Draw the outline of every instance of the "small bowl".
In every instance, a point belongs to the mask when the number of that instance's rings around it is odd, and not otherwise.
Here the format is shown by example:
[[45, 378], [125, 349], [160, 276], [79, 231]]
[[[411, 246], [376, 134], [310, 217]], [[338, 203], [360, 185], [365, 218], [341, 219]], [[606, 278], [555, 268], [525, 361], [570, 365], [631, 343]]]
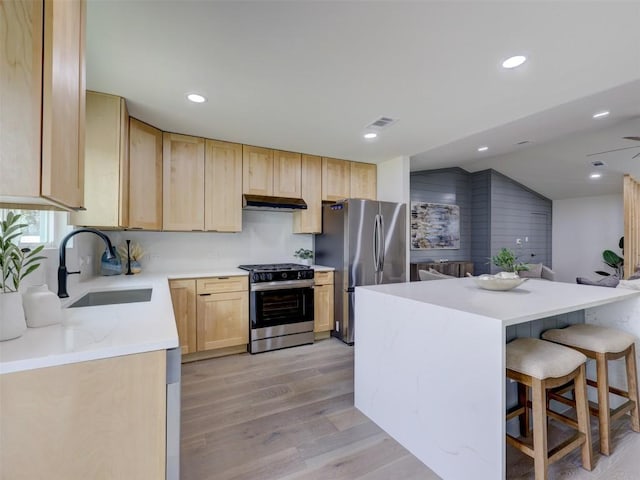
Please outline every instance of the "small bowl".
[[517, 287], [529, 279], [527, 278], [513, 277], [507, 278], [490, 275], [482, 275], [473, 278], [476, 284], [483, 289], [495, 291], [507, 291]]

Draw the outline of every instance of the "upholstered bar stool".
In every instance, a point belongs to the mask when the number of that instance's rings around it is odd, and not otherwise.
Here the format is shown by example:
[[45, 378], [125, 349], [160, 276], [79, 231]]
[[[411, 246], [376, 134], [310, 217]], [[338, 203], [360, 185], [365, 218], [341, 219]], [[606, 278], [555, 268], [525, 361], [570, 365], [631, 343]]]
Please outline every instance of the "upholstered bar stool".
[[[507, 442], [522, 452], [534, 459], [535, 480], [547, 480], [549, 465], [576, 449], [581, 448], [583, 468], [590, 471], [592, 467], [591, 435], [589, 425], [588, 404], [586, 395], [585, 368], [586, 356], [575, 350], [542, 340], [531, 338], [519, 338], [506, 345], [506, 376], [518, 382], [519, 405], [507, 414], [507, 419], [520, 417], [522, 435], [529, 436], [529, 414], [528, 387], [531, 387], [531, 404], [533, 419], [533, 448], [519, 439], [507, 434]], [[577, 421], [547, 409], [547, 391], [571, 382], [575, 384]], [[553, 449], [548, 450], [547, 425], [547, 416], [562, 421], [577, 430], [576, 434]]]
[[[634, 431], [640, 432], [640, 416], [638, 406], [638, 383], [634, 336], [625, 332], [615, 329], [586, 324], [577, 324], [566, 328], [549, 330], [543, 333], [542, 337], [547, 340], [571, 347], [592, 359], [596, 359], [596, 381], [587, 380], [588, 385], [597, 388], [598, 396], [598, 405], [592, 405], [590, 409], [592, 415], [597, 416], [599, 420], [600, 446], [600, 452], [605, 455], [611, 455], [611, 422], [629, 412], [631, 419], [631, 426]], [[627, 384], [627, 391], [609, 386], [608, 375], [608, 361], [625, 357]], [[611, 410], [609, 402], [609, 393], [622, 397], [628, 400], [615, 409]], [[563, 389], [551, 395], [555, 400], [571, 405], [571, 401], [560, 395], [569, 389]]]

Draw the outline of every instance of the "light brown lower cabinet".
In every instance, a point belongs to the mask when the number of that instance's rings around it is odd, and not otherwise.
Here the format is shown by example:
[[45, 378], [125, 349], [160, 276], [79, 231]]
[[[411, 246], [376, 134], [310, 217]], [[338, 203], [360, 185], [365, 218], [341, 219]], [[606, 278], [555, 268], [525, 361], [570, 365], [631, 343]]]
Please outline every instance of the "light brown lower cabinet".
[[185, 280], [170, 280], [170, 291], [182, 355], [197, 352], [196, 335], [196, 279], [187, 279]]
[[160, 350], [148, 352], [0, 375], [0, 477], [4, 479], [54, 479], [75, 480], [98, 479], [165, 479], [166, 385], [166, 351]]
[[324, 332], [332, 330], [334, 317], [334, 287], [333, 272], [315, 272], [314, 301], [314, 332]]
[[[213, 277], [170, 281], [170, 288], [179, 339], [183, 354], [217, 351], [231, 347], [243, 347], [248, 344], [249, 332], [249, 317], [248, 278], [244, 276], [233, 276], [229, 277]], [[236, 349], [223, 352], [223, 354], [238, 353], [243, 349]]]

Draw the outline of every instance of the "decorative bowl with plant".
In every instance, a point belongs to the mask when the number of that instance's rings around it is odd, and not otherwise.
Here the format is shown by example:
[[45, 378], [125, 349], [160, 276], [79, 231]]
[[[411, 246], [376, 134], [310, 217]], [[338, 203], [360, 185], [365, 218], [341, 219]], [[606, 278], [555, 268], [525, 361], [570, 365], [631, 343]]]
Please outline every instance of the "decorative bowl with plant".
[[9, 212], [6, 217], [0, 223], [0, 266], [2, 273], [0, 280], [0, 293], [18, 292], [20, 286], [20, 282], [27, 276], [36, 270], [40, 265], [40, 261], [47, 258], [39, 255], [45, 245], [41, 245], [33, 249], [27, 248], [19, 248], [18, 241], [23, 234], [28, 224], [19, 222], [21, 215]]
[[308, 249], [300, 248], [294, 252], [294, 257], [296, 257], [306, 262], [310, 262], [313, 257], [313, 251]]
[[495, 256], [491, 257], [492, 264], [500, 268], [506, 272], [512, 272], [516, 274], [520, 271], [524, 271], [529, 270], [529, 267], [524, 263], [518, 261], [518, 258], [513, 251], [503, 247]]

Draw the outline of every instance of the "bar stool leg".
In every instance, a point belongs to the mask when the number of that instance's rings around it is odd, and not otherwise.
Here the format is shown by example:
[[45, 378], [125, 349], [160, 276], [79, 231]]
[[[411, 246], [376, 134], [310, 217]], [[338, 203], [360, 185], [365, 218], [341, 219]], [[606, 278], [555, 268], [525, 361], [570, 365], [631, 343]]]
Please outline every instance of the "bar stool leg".
[[608, 366], [606, 354], [602, 353], [596, 353], [596, 358], [598, 401], [600, 445], [600, 451], [603, 455], [610, 456], [610, 416], [609, 393]]
[[524, 384], [518, 382], [517, 386], [518, 392], [518, 403], [520, 406], [524, 406], [524, 411], [519, 417], [520, 436], [527, 437], [531, 434], [530, 425], [530, 417], [528, 403], [529, 402], [528, 387]]
[[585, 365], [581, 365], [578, 375], [574, 381], [575, 391], [576, 408], [577, 412], [578, 430], [585, 435], [585, 443], [581, 446], [582, 461], [582, 465], [585, 470], [591, 471], [593, 467], [592, 458], [591, 433], [589, 412], [587, 395], [586, 390], [586, 374]]
[[627, 375], [627, 388], [629, 396], [629, 399], [635, 403], [634, 409], [630, 411], [632, 428], [636, 432], [640, 432], [640, 408], [638, 394], [638, 382], [635, 347], [635, 344], [632, 344], [625, 358]]
[[533, 416], [533, 435], [535, 480], [547, 480], [548, 476], [548, 453], [547, 430], [546, 397], [546, 391], [544, 381], [532, 377], [532, 394]]

